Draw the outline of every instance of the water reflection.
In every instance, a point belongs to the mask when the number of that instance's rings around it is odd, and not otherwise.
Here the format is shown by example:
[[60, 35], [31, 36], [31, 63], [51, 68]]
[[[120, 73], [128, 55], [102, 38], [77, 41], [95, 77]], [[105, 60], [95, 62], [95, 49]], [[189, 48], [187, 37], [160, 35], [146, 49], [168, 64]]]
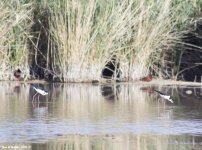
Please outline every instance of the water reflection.
[[60, 137], [56, 140], [52, 140], [46, 143], [35, 143], [29, 144], [25, 143], [9, 144], [0, 144], [0, 148], [5, 149], [11, 148], [22, 149], [28, 149], [47, 150], [51, 150], [49, 149], [56, 150], [67, 149], [84, 150], [93, 149], [98, 150], [102, 149], [103, 150], [134, 150], [132, 149], [139, 150], [149, 150], [153, 149], [158, 150], [166, 149], [179, 150], [189, 150], [193, 149], [194, 150], [198, 150], [202, 148], [201, 142], [202, 138], [193, 136], [182, 137], [180, 136], [135, 136], [135, 137], [130, 135], [128, 136], [125, 135], [121, 136], [101, 136], [103, 137], [97, 136], [87, 136], [89, 137], [78, 135], [69, 135], [71, 136]]
[[[155, 86], [147, 87], [143, 85], [129, 84], [98, 85], [84, 84], [40, 84], [39, 86], [49, 91], [48, 96], [39, 96], [39, 102], [32, 104], [32, 98], [35, 93], [30, 84], [24, 83], [18, 84], [14, 82], [6, 83], [1, 82], [0, 85], [1, 96], [0, 115], [0, 144], [1, 146], [25, 143], [33, 149], [91, 149], [92, 147], [95, 149], [156, 149], [188, 149], [201, 147], [202, 124], [201, 101], [198, 97], [200, 96], [201, 87], [171, 87], [163, 86], [159, 87]], [[158, 95], [151, 90], [158, 89], [172, 95], [175, 102], [174, 104], [164, 101], [158, 101]]]
[[198, 100], [202, 99], [202, 88], [201, 87], [197, 87], [187, 86], [183, 88], [179, 88], [179, 91], [178, 89], [180, 97], [184, 99], [197, 100], [198, 98]]
[[101, 92], [103, 97], [107, 100], [111, 101], [118, 100], [119, 99], [120, 89], [120, 85], [115, 85], [117, 84], [113, 85], [101, 85]]

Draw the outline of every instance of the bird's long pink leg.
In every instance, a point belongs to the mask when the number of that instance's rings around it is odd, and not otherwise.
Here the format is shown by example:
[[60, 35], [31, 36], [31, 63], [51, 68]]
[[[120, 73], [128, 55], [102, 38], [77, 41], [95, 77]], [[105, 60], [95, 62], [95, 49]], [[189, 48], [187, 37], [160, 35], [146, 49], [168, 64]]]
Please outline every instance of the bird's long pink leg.
[[33, 97], [32, 102], [34, 102], [35, 98], [34, 100], [35, 96], [39, 93], [36, 93]]
[[39, 101], [39, 96], [41, 95], [38, 95], [38, 103]]

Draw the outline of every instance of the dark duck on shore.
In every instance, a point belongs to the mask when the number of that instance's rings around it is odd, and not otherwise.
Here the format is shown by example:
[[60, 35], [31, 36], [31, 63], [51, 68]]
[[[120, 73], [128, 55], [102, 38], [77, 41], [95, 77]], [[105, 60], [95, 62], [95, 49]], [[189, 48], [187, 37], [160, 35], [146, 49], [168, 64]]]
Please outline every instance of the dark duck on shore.
[[148, 82], [152, 81], [152, 76], [153, 75], [149, 74], [148, 75], [140, 79], [141, 81], [145, 81]]
[[13, 74], [16, 80], [21, 80], [21, 75], [22, 73], [20, 69], [16, 69], [18, 70], [15, 70]]

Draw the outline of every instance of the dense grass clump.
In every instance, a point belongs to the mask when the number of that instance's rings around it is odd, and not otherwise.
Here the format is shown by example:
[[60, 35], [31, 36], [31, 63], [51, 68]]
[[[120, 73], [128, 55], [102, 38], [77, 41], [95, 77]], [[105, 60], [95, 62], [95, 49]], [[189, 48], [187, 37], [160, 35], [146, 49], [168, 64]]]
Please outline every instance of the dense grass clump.
[[[176, 49], [172, 49], [177, 43], [181, 43], [181, 38], [188, 26], [192, 23], [196, 16], [201, 14], [201, 8], [202, 2], [198, 1], [166, 0], [159, 1], [153, 0], [122, 0], [124, 1], [115, 0], [111, 1], [107, 0], [63, 0], [53, 1], [49, 0], [37, 1], [19, 1], [17, 5], [1, 2], [2, 9], [0, 16], [4, 17], [4, 27], [2, 23], [0, 27], [6, 31], [2, 33], [5, 40], [0, 44], [4, 46], [4, 51], [1, 58], [4, 64], [0, 67], [6, 67], [10, 68], [18, 66], [23, 66], [25, 70], [29, 70], [28, 65], [23, 62], [28, 62], [28, 57], [34, 53], [44, 51], [38, 46], [36, 41], [31, 43], [35, 46], [36, 50], [30, 52], [26, 41], [35, 38], [41, 41], [40, 36], [30, 38], [29, 30], [33, 19], [33, 10], [38, 11], [48, 10], [48, 27], [47, 31], [48, 45], [46, 53], [43, 53], [46, 65], [40, 66], [40, 59], [33, 59], [37, 65], [47, 71], [53, 76], [53, 80], [56, 78], [64, 81], [75, 82], [100, 80], [102, 71], [110, 61], [115, 62], [113, 71], [114, 71], [113, 79], [118, 79], [124, 81], [128, 81], [137, 80], [151, 71], [161, 78], [174, 77], [178, 70], [178, 66], [173, 66], [178, 58], [175, 54]], [[171, 62], [165, 61], [169, 53], [172, 57]], [[169, 68], [165, 68], [167, 63], [172, 64]], [[10, 27], [5, 30], [5, 25]], [[21, 17], [16, 19], [17, 15]], [[9, 19], [11, 23], [8, 25]], [[34, 35], [42, 35], [40, 33]], [[18, 22], [13, 22], [14, 19]], [[8, 15], [8, 17], [3, 16]]]
[[32, 7], [31, 3], [27, 4], [23, 4], [16, 2], [18, 1], [13, 1], [12, 3], [7, 1], [0, 1], [0, 21], [1, 19], [0, 28], [0, 38], [1, 36], [0, 45], [0, 62], [1, 60], [0, 69], [0, 78], [1, 80], [5, 80], [12, 79], [12, 74], [14, 69], [17, 68], [22, 68], [25, 73], [29, 73], [28, 60], [27, 40], [29, 37], [29, 28], [32, 23], [31, 17], [32, 13]]

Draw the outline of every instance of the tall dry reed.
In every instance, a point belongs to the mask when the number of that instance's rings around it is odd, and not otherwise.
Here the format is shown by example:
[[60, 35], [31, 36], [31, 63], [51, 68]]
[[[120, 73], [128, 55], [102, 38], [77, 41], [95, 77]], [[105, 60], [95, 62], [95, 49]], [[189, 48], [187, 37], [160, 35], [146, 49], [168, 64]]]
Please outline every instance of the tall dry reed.
[[[119, 80], [136, 80], [149, 73], [149, 68], [151, 68], [158, 74], [163, 76], [163, 74], [159, 68], [154, 67], [153, 63], [160, 63], [163, 67], [164, 59], [163, 57], [165, 52], [171, 44], [178, 42], [182, 34], [175, 32], [181, 20], [179, 20], [178, 5], [172, 5], [172, 0], [154, 1], [145, 1], [131, 0], [117, 1], [115, 0], [110, 2], [106, 1], [91, 0], [79, 1], [63, 1], [61, 0], [57, 7], [53, 7], [50, 22], [52, 35], [58, 46], [58, 54], [56, 59], [64, 77], [65, 81], [78, 81], [99, 80], [101, 75], [101, 71], [105, 66], [107, 62], [115, 56], [120, 65], [121, 75]], [[113, 79], [117, 79], [115, 75]]]
[[[18, 0], [11, 3], [4, 1], [0, 1], [0, 15], [1, 23], [0, 27], [2, 40], [0, 41], [1, 49], [0, 59], [2, 59], [0, 79], [10, 79], [11, 71], [17, 67], [21, 67], [27, 76], [29, 76], [28, 55], [30, 55], [29, 46], [27, 46], [27, 41], [34, 37], [30, 37], [29, 30], [32, 24], [33, 16], [32, 10], [37, 8], [40, 12], [44, 8], [49, 10], [50, 14], [49, 19], [49, 33], [50, 48], [45, 56], [47, 60], [47, 66], [51, 62], [54, 69], [50, 71], [56, 76], [65, 81], [77, 81], [75, 82], [85, 81], [100, 80], [102, 71], [108, 62], [114, 58], [119, 62], [120, 66], [115, 69], [120, 69], [120, 77], [114, 75], [113, 79], [119, 78], [119, 80], [128, 81], [133, 81], [138, 79], [147, 74], [151, 68], [160, 77], [165, 78], [168, 73], [162, 69], [166, 64], [165, 58], [168, 50], [177, 51], [170, 48], [181, 40], [182, 31], [193, 22], [191, 16], [197, 16], [200, 12], [201, 1], [197, 0], [190, 1], [174, 0], [175, 1], [167, 0], [158, 1], [152, 0], [122, 0], [124, 1], [114, 0], [110, 1], [106, 0], [101, 1], [99, 0], [62, 0], [54, 1], [50, 0], [32, 1], [22, 1]], [[49, 54], [52, 55], [50, 59]], [[48, 67], [42, 69], [49, 69]]]
[[28, 55], [27, 44], [27, 40], [29, 37], [28, 30], [32, 22], [31, 19], [31, 14], [32, 10], [31, 3], [29, 4], [21, 4], [17, 2], [19, 1], [13, 1], [12, 3], [4, 1], [0, 1], [0, 21], [1, 19], [0, 28], [0, 38], [1, 36], [0, 45], [0, 58], [1, 62], [0, 69], [0, 80], [9, 80], [13, 78], [12, 75], [14, 69], [19, 68], [23, 69], [25, 73], [29, 73], [28, 66]]

